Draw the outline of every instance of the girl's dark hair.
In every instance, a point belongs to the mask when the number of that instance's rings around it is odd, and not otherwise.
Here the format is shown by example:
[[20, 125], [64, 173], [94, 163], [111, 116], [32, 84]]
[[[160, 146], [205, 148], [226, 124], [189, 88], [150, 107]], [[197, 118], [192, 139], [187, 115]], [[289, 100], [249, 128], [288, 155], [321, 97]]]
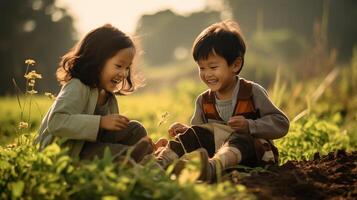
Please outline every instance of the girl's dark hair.
[[241, 69], [236, 73], [239, 74], [243, 66], [244, 62], [244, 57], [246, 48], [243, 36], [238, 23], [231, 20], [228, 20], [213, 24], [208, 27], [200, 33], [194, 42], [192, 50], [193, 57], [196, 62], [203, 59], [207, 59], [209, 55], [213, 53], [218, 55], [224, 58], [229, 66], [239, 57], [242, 59], [242, 65]]
[[[98, 86], [99, 82], [99, 75], [106, 61], [115, 55], [119, 50], [127, 48], [135, 48], [134, 44], [130, 37], [121, 31], [109, 24], [105, 24], [105, 25], [95, 29], [90, 32], [80, 41], [66, 54], [63, 56], [56, 73], [57, 79], [62, 85], [64, 84], [73, 78], [78, 78], [83, 83], [93, 88]], [[138, 87], [141, 85], [140, 80], [136, 80], [133, 74], [132, 67], [130, 65], [128, 76], [124, 81], [121, 89], [117, 94], [126, 94], [134, 91]]]

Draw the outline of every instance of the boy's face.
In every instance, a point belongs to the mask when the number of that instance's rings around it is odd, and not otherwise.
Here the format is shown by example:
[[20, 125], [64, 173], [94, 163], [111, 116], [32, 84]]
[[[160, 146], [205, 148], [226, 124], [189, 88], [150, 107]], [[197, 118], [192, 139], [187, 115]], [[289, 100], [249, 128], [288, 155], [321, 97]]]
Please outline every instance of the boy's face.
[[236, 74], [239, 70], [241, 66], [241, 59], [237, 59], [233, 64], [229, 66], [224, 58], [216, 54], [211, 53], [206, 60], [198, 60], [199, 70], [199, 74], [201, 79], [212, 91], [216, 92], [217, 97], [220, 99], [224, 99], [231, 98], [231, 94], [235, 86], [236, 82]]

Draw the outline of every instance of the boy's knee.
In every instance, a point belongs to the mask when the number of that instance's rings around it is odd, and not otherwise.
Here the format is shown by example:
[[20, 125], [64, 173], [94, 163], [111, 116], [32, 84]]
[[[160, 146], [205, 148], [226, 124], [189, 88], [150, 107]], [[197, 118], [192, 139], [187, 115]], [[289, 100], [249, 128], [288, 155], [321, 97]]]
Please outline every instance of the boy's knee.
[[242, 144], [254, 144], [254, 138], [249, 134], [245, 134], [233, 133], [228, 139], [228, 143], [231, 144], [237, 144], [235, 143]]
[[236, 148], [237, 149], [241, 152], [241, 158], [242, 162], [241, 164], [249, 166], [253, 166], [256, 160], [256, 155], [255, 150], [254, 139], [251, 135], [247, 134], [241, 134], [235, 133], [231, 135], [227, 142], [227, 146]]

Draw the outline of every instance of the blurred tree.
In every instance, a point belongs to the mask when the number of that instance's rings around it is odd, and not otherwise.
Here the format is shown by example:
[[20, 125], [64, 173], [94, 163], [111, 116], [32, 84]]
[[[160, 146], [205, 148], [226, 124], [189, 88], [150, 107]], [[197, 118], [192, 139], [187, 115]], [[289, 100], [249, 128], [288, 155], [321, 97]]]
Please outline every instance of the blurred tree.
[[0, 37], [0, 95], [10, 94], [15, 92], [11, 78], [15, 78], [21, 88], [24, 84], [24, 80], [23, 76], [26, 70], [25, 59], [31, 58], [37, 61], [35, 66], [37, 71], [43, 74], [43, 80], [40, 80], [39, 89], [56, 91], [58, 85], [55, 80], [55, 73], [60, 56], [64, 54], [74, 43], [74, 36], [73, 19], [68, 14], [65, 9], [57, 7], [54, 0], [35, 0], [31, 1], [15, 0], [9, 1], [0, 1], [0, 22], [1, 26]]
[[145, 61], [154, 66], [163, 64], [179, 59], [183, 59], [190, 54], [191, 47], [194, 39], [204, 28], [211, 24], [220, 20], [220, 13], [215, 11], [194, 13], [188, 16], [182, 16], [176, 14], [170, 10], [165, 10], [152, 15], [143, 15], [139, 21], [136, 31], [136, 34], [140, 37], [142, 47], [145, 53], [144, 55]]
[[297, 1], [291, 0], [225, 0], [232, 12], [234, 17], [241, 25], [246, 35], [252, 35], [257, 31], [268, 30], [286, 29], [303, 36], [308, 41], [312, 43], [314, 39], [314, 27], [316, 22], [323, 23], [326, 34], [328, 47], [333, 48], [338, 48], [339, 52], [339, 59], [343, 61], [347, 61], [351, 58], [353, 46], [357, 44], [357, 27], [354, 20], [357, 19], [357, 0], [301, 0]]

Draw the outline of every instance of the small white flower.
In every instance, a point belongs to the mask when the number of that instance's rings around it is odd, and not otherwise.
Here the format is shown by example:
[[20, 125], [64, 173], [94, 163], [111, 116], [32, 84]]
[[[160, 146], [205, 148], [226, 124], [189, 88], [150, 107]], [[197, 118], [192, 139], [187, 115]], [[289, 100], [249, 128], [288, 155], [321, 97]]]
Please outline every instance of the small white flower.
[[20, 128], [18, 129], [24, 129], [28, 128], [28, 123], [26, 122], [20, 122], [18, 127]]

